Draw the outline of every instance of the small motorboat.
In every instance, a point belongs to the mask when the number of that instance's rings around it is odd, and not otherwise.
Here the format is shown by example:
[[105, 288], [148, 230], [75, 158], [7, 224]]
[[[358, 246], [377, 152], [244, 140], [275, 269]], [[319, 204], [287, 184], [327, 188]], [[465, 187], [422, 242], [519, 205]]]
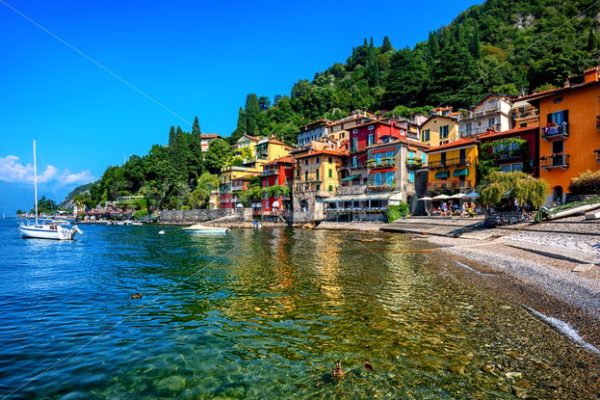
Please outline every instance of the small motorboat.
[[203, 234], [226, 234], [229, 232], [229, 228], [220, 227], [216, 227], [199, 224], [195, 224], [187, 227], [182, 228], [189, 231], [190, 231], [194, 233]]

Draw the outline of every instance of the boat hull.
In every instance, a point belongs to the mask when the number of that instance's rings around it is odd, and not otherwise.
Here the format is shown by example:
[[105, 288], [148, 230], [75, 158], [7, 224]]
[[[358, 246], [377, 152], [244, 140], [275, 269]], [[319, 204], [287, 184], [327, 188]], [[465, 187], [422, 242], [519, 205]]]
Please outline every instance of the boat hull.
[[23, 238], [35, 238], [39, 239], [62, 240], [73, 240], [76, 232], [76, 230], [72, 229], [66, 229], [59, 226], [59, 229], [53, 230], [35, 227], [33, 226], [21, 226], [20, 231]]

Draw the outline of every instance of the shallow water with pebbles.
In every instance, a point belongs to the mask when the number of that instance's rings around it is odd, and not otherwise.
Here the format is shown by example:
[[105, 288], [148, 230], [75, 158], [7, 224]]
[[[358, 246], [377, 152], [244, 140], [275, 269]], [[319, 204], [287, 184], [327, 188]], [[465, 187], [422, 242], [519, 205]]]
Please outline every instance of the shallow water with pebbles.
[[[0, 224], [0, 310], [0, 398], [17, 390], [10, 398], [106, 399], [123, 398], [354, 398], [476, 399], [499, 398], [589, 399], [600, 394], [600, 359], [566, 339], [520, 306], [500, 300], [491, 293], [446, 275], [438, 254], [405, 251], [422, 245], [405, 236], [375, 233], [279, 229], [235, 230], [225, 236], [197, 236], [178, 228], [86, 226], [84, 235], [72, 243], [44, 242], [19, 239], [14, 221]], [[338, 358], [346, 372], [344, 379], [334, 379], [330, 374]], [[369, 359], [375, 371], [363, 369], [364, 359]], [[142, 292], [142, 299], [130, 299], [131, 293]]]

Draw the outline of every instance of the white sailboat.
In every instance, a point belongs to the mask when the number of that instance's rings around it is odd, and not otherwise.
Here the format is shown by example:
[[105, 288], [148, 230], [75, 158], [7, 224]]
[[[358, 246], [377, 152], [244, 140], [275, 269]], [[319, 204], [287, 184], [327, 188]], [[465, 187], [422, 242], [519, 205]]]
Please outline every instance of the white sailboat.
[[34, 139], [33, 144], [34, 176], [34, 186], [35, 208], [35, 218], [33, 225], [29, 219], [26, 223], [22, 223], [19, 228], [23, 238], [53, 239], [56, 240], [73, 240], [76, 233], [83, 233], [76, 225], [71, 226], [66, 222], [38, 219], [37, 174], [36, 143]]

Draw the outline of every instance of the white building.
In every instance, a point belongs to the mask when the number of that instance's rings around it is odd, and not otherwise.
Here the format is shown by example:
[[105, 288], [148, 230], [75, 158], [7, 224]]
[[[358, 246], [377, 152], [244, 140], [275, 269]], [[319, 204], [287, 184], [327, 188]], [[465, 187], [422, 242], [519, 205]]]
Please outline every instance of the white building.
[[511, 111], [512, 105], [511, 98], [507, 96], [490, 95], [469, 111], [461, 112], [458, 117], [459, 129], [459, 137], [468, 137], [484, 133], [489, 129], [494, 129], [499, 132], [511, 129]]

